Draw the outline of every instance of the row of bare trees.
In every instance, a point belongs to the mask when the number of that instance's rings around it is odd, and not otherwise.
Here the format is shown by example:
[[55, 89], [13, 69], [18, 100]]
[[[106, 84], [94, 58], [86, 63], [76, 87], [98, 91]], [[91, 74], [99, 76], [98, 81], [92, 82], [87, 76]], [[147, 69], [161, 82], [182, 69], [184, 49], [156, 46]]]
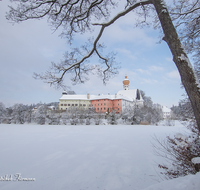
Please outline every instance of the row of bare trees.
[[144, 92], [140, 91], [144, 100], [144, 106], [138, 107], [137, 106], [133, 107], [127, 107], [121, 114], [117, 114], [114, 110], [109, 114], [105, 113], [97, 113], [91, 108], [86, 110], [82, 109], [72, 108], [64, 111], [56, 109], [54, 110], [51, 109], [50, 105], [55, 105], [55, 109], [58, 107], [58, 103], [44, 104], [30, 105], [16, 104], [12, 107], [6, 108], [3, 103], [0, 103], [0, 123], [4, 123], [9, 124], [13, 123], [14, 124], [34, 123], [44, 125], [42, 124], [57, 125], [88, 125], [93, 124], [97, 125], [106, 124], [118, 125], [116, 124], [134, 125], [139, 124], [142, 122], [146, 124], [151, 124], [155, 125], [161, 120], [163, 119], [162, 113], [161, 106], [155, 106], [152, 101], [150, 97], [146, 96]]
[[[190, 100], [199, 131], [200, 131], [200, 94], [199, 83], [195, 73], [186, 53], [192, 53], [195, 58], [197, 65], [200, 59], [199, 49], [200, 19], [199, 13], [200, 5], [200, 0], [179, 0], [167, 5], [164, 0], [123, 0], [123, 2], [110, 0], [47, 0], [31, 0], [29, 1], [15, 0], [15, 6], [10, 6], [10, 9], [6, 16], [6, 18], [15, 23], [31, 19], [39, 19], [46, 17], [55, 31], [60, 27], [64, 28], [61, 35], [68, 39], [69, 44], [73, 42], [73, 37], [78, 33], [83, 34], [96, 28], [99, 28], [99, 32], [95, 38], [79, 48], [74, 48], [67, 52], [64, 60], [59, 63], [53, 63], [49, 70], [43, 74], [35, 74], [35, 78], [41, 79], [48, 83], [57, 87], [64, 87], [64, 75], [71, 74], [72, 83], [82, 83], [88, 79], [88, 74], [95, 71], [103, 80], [104, 84], [111, 77], [117, 73], [117, 67], [115, 63], [115, 54], [109, 53], [106, 55], [102, 54], [101, 50], [103, 47], [99, 41], [107, 28], [112, 25], [118, 20], [133, 11], [138, 15], [139, 24], [144, 23], [150, 25], [154, 18], [154, 23], [163, 33], [163, 39], [168, 45], [173, 56], [173, 60], [180, 74], [182, 83]], [[88, 60], [93, 54], [100, 58], [99, 65], [89, 64]], [[120, 4], [121, 11], [110, 19], [110, 13]]]

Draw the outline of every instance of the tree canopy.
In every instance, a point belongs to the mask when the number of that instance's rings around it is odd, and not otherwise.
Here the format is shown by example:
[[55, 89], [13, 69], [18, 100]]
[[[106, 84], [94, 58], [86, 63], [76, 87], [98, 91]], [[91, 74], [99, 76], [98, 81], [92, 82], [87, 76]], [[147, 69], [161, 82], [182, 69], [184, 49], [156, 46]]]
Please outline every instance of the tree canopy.
[[[10, 10], [7, 14], [7, 18], [15, 22], [19, 22], [31, 19], [40, 19], [46, 16], [55, 30], [62, 26], [63, 27], [62, 36], [66, 37], [71, 44], [75, 33], [84, 33], [90, 31], [95, 27], [99, 27], [99, 31], [96, 37], [88, 42], [80, 48], [73, 48], [70, 52], [66, 52], [65, 59], [57, 64], [53, 63], [49, 70], [42, 74], [35, 74], [35, 77], [43, 80], [48, 83], [57, 87], [64, 86], [64, 76], [68, 73], [74, 73], [72, 80], [75, 83], [79, 82], [81, 83], [87, 80], [88, 73], [95, 70], [105, 83], [113, 75], [117, 73], [117, 68], [115, 64], [115, 56], [112, 52], [105, 55], [100, 51], [103, 46], [99, 42], [106, 28], [113, 24], [119, 19], [132, 11], [135, 11], [139, 17], [140, 23], [147, 23], [147, 17], [152, 16], [157, 25], [161, 27], [164, 35], [163, 39], [168, 45], [173, 56], [173, 60], [177, 67], [180, 74], [182, 83], [188, 95], [192, 105], [200, 131], [200, 97], [199, 82], [193, 69], [185, 50], [194, 54], [197, 57], [199, 57], [199, 17], [200, 0], [183, 0], [175, 1], [172, 7], [167, 6], [164, 0], [124, 0], [122, 1], [106, 0], [25, 0], [11, 0], [11, 2], [15, 2], [17, 6], [10, 6]], [[98, 56], [100, 60], [98, 65], [93, 65], [88, 63], [88, 58], [95, 54]], [[118, 12], [114, 17], [110, 18], [110, 11], [116, 8], [118, 6], [122, 7], [121, 12]], [[178, 34], [175, 28], [175, 26], [178, 30]], [[184, 50], [182, 42], [185, 46]], [[121, 2], [125, 3], [122, 6]]]

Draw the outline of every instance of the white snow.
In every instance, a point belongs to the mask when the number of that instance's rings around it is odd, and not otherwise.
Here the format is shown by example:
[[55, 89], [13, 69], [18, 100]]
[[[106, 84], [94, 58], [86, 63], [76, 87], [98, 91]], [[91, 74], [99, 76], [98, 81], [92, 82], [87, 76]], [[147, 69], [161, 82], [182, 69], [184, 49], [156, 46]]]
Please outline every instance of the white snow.
[[63, 96], [59, 99], [62, 100], [91, 100], [106, 99], [112, 99], [110, 100], [118, 99], [122, 99], [130, 101], [133, 101], [133, 99], [129, 97], [125, 97], [121, 95], [102, 95], [104, 94], [98, 95], [89, 95], [89, 99], [87, 95], [78, 95], [74, 94], [76, 95], [61, 95]]
[[183, 140], [184, 141], [188, 140], [186, 139], [188, 138], [184, 135], [180, 133], [176, 133], [178, 134], [175, 134], [175, 137]]
[[200, 157], [196, 157], [192, 159], [192, 162], [195, 164], [200, 164]]
[[[117, 95], [122, 95], [120, 96], [128, 97], [132, 99], [132, 101], [136, 99], [137, 95], [137, 89], [133, 89], [129, 90], [122, 90], [118, 91]], [[140, 96], [141, 100], [142, 102], [142, 96]]]
[[26, 190], [37, 190], [35, 189], [53, 190], [140, 190], [145, 188], [150, 189], [173, 189], [182, 190], [186, 189], [195, 190], [199, 187], [199, 175], [167, 181], [162, 181], [157, 164], [163, 162], [163, 158], [156, 156], [153, 152], [151, 142], [153, 142], [152, 136], [156, 135], [160, 139], [164, 139], [168, 134], [173, 135], [177, 133], [183, 133], [187, 130], [181, 125], [173, 127], [163, 126], [130, 126], [124, 125], [110, 126], [97, 126], [93, 125], [87, 126], [60, 126], [18, 125], [10, 125], [0, 124], [0, 142], [1, 146], [0, 167], [0, 178], [3, 179], [6, 175], [14, 178], [15, 174], [20, 173], [22, 178], [26, 178], [35, 179], [35, 181], [6, 181], [0, 180], [0, 190], [11, 190], [15, 189]]
[[171, 111], [171, 109], [165, 106], [162, 106], [162, 110], [163, 112], [167, 112], [170, 113]]
[[183, 177], [178, 178], [176, 179], [164, 181], [155, 185], [149, 186], [149, 187], [142, 190], [199, 190], [200, 184], [200, 172], [199, 172], [195, 175], [190, 175]]
[[188, 65], [192, 68], [193, 68], [188, 58], [183, 54], [180, 54], [182, 55], [178, 57], [179, 59], [184, 61], [188, 62]]

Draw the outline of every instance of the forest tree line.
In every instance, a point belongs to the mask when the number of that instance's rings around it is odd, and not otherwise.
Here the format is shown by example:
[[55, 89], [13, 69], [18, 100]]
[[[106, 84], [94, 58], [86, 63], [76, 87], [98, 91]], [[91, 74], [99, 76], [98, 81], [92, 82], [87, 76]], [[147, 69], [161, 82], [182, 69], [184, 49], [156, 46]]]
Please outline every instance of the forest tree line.
[[47, 104], [41, 103], [29, 105], [20, 104], [16, 104], [10, 107], [6, 108], [4, 104], [0, 101], [0, 123], [9, 124], [21, 124], [28, 123], [56, 125], [88, 125], [93, 124], [97, 125], [102, 124], [140, 124], [141, 122], [144, 124], [151, 124], [155, 125], [156, 124], [163, 119], [162, 110], [160, 105], [154, 104], [150, 97], [146, 96], [142, 90], [141, 94], [144, 100], [144, 106], [140, 107], [133, 107], [135, 108], [128, 107], [121, 113], [116, 115], [115, 110], [108, 114], [102, 113], [96, 113], [91, 107], [87, 110], [80, 109], [76, 109], [72, 108], [64, 111], [58, 109], [58, 102], [51, 103]]

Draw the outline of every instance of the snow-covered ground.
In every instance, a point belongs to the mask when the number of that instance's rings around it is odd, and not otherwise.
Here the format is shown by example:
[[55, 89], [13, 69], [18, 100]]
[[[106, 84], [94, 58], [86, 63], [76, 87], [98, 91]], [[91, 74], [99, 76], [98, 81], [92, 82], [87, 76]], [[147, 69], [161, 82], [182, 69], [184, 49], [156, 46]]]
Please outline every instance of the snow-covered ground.
[[[12, 190], [16, 189], [25, 190], [34, 190], [38, 189], [51, 190], [140, 190], [144, 188], [151, 189], [164, 189], [160, 182], [168, 183], [162, 180], [157, 167], [157, 163], [164, 162], [162, 158], [157, 156], [153, 153], [152, 142], [155, 143], [152, 138], [155, 134], [159, 139], [164, 139], [166, 135], [185, 132], [185, 128], [179, 124], [173, 127], [163, 126], [139, 126], [118, 125], [114, 126], [108, 125], [95, 126], [95, 125], [86, 126], [82, 125], [78, 126], [21, 125], [8, 125], [0, 124], [0, 190]], [[18, 173], [21, 173], [21, 178], [35, 178], [35, 181], [18, 181], [14, 175]], [[6, 178], [11, 180], [5, 181]], [[164, 186], [167, 187], [166, 183]]]

